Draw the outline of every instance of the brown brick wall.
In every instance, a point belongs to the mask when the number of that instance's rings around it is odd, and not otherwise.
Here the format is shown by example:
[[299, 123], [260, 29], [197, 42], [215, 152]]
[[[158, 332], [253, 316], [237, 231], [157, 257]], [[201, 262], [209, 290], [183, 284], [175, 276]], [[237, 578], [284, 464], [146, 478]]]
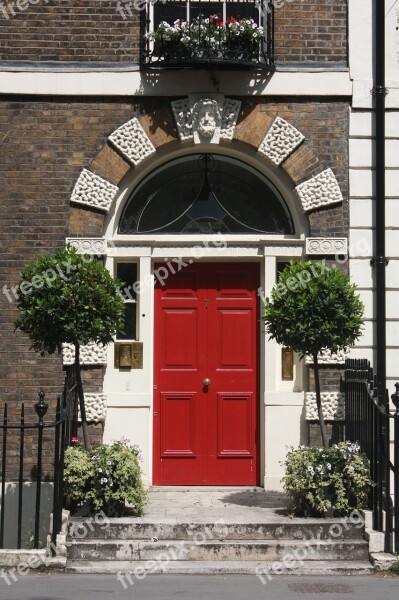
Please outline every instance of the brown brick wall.
[[[36, 101], [12, 99], [0, 103], [0, 127], [3, 135], [0, 150], [0, 176], [2, 183], [0, 190], [1, 219], [0, 224], [0, 290], [5, 285], [12, 287], [18, 282], [18, 273], [27, 262], [64, 245], [71, 208], [69, 204], [70, 194], [82, 168], [90, 164], [112, 131], [135, 114], [134, 108], [128, 104], [105, 102], [70, 103], [66, 101]], [[59, 357], [41, 358], [29, 351], [29, 341], [19, 332], [14, 333], [13, 322], [17, 316], [15, 302], [9, 303], [4, 294], [0, 292], [0, 401], [20, 399], [31, 402], [41, 386], [50, 398], [61, 391], [63, 376]], [[99, 234], [97, 222], [102, 223], [103, 214], [75, 209], [80, 214], [73, 221], [72, 235]], [[82, 226], [89, 223], [88, 214], [92, 215], [92, 228], [89, 232]]]
[[[32, 406], [38, 390], [43, 388], [52, 404], [61, 390], [64, 377], [59, 356], [41, 358], [29, 349], [29, 342], [25, 336], [14, 331], [13, 322], [17, 316], [15, 301], [10, 303], [1, 291], [6, 284], [10, 288], [18, 282], [18, 273], [27, 262], [63, 246], [68, 233], [73, 236], [101, 235], [103, 213], [78, 207], [71, 208], [69, 202], [70, 194], [82, 168], [90, 165], [106, 142], [111, 132], [131, 118], [167, 106], [167, 101], [162, 99], [143, 99], [134, 104], [118, 99], [112, 100], [92, 99], [74, 103], [67, 99], [3, 98], [0, 107], [0, 128], [2, 132], [2, 143], [0, 147], [0, 204], [1, 208], [0, 237], [0, 406], [8, 399], [14, 420], [18, 415], [17, 399], [26, 401], [33, 418]], [[348, 105], [346, 101], [329, 102], [312, 100], [303, 102], [273, 99], [270, 103], [263, 100], [257, 111], [268, 122], [278, 114], [292, 123], [305, 134], [307, 144], [319, 161], [320, 170], [328, 166], [333, 168], [344, 194], [345, 205], [311, 213], [312, 235], [347, 235], [347, 147]], [[100, 391], [101, 369], [85, 372], [89, 391]], [[244, 102], [247, 116], [251, 114], [252, 99]], [[101, 439], [101, 426], [96, 428], [95, 439]]]
[[[139, 13], [135, 12], [130, 16], [126, 6], [128, 1], [106, 0], [38, 0], [35, 5], [26, 0], [19, 0], [23, 10], [19, 10], [10, 0], [3, 3], [3, 9], [0, 13], [0, 60], [60, 61], [105, 61], [117, 62], [138, 61], [140, 40]], [[277, 62], [347, 62], [347, 0], [286, 0], [280, 8], [281, 0], [275, 0], [275, 56]], [[125, 9], [118, 11], [118, 4]]]
[[98, 61], [123, 62], [139, 60], [139, 13], [131, 17], [125, 11], [125, 17], [117, 10], [118, 0], [38, 0], [36, 4], [31, 4], [26, 0], [26, 9], [21, 11], [14, 7], [15, 17], [10, 10], [11, 1], [3, 2], [5, 13], [0, 11], [0, 60], [57, 61]]
[[277, 62], [347, 62], [347, 0], [286, 0], [283, 6], [278, 9], [279, 1], [275, 5], [274, 15], [275, 23], [275, 58]]
[[[258, 147], [272, 122], [277, 115], [285, 119], [305, 135], [305, 142], [287, 161], [290, 166], [283, 165], [287, 172], [292, 174], [296, 185], [329, 167], [333, 170], [341, 189], [344, 199], [343, 206], [339, 205], [314, 211], [309, 214], [311, 236], [346, 236], [348, 229], [348, 153], [349, 103], [345, 100], [330, 102], [323, 99], [305, 99], [301, 102], [296, 99], [269, 100], [265, 99], [247, 98], [243, 100], [235, 136], [239, 140]], [[296, 171], [296, 162], [302, 173], [301, 177]]]

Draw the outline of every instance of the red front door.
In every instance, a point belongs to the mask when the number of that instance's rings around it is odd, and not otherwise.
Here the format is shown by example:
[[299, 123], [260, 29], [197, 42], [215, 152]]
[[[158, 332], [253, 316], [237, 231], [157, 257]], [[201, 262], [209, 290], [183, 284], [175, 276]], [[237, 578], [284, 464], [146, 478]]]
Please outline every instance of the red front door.
[[197, 263], [184, 268], [155, 287], [154, 392], [154, 485], [257, 485], [258, 433], [258, 309], [259, 265], [254, 263]]

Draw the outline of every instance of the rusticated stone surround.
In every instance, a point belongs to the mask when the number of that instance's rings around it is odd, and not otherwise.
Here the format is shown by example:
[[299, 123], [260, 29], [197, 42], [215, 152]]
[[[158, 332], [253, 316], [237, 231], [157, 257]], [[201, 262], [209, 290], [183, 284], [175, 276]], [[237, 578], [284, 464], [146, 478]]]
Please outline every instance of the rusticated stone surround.
[[[345, 418], [345, 399], [344, 394], [337, 392], [321, 392], [321, 400], [324, 418], [326, 421], [343, 421]], [[306, 420], [311, 421], [318, 420], [318, 416], [316, 400], [316, 392], [307, 392], [305, 395]]]
[[[107, 364], [107, 354], [106, 347], [100, 344], [93, 342], [89, 343], [89, 344], [81, 346], [79, 356], [81, 365], [103, 365]], [[73, 344], [63, 344], [63, 365], [72, 365], [75, 361], [75, 350]]]
[[304, 139], [304, 135], [300, 132], [292, 125], [280, 117], [276, 117], [259, 148], [259, 152], [271, 160], [277, 166], [281, 164], [301, 143]]

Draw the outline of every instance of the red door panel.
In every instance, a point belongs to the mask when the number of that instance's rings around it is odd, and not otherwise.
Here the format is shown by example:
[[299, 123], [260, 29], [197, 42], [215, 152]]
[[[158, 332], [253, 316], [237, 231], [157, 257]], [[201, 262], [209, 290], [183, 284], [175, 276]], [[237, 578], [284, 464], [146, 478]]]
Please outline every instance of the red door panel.
[[253, 432], [252, 423], [252, 410], [253, 398], [251, 393], [247, 395], [239, 393], [222, 393], [217, 394], [218, 424], [218, 457], [236, 457], [234, 458], [248, 457], [252, 458], [254, 445], [252, 441]]
[[195, 448], [195, 429], [196, 407], [196, 394], [173, 393], [161, 393], [160, 417], [161, 423], [161, 457], [195, 457], [196, 453]]
[[[219, 263], [198, 263], [170, 276], [163, 286], [158, 284], [155, 289], [154, 392], [154, 485], [253, 485], [258, 483], [257, 461], [258, 419], [258, 340], [259, 336], [257, 290], [259, 286], [259, 265], [252, 263], [227, 264]], [[206, 377], [211, 381], [209, 386], [202, 384]]]
[[165, 338], [159, 341], [164, 345], [164, 358], [163, 369], [196, 369], [198, 357], [198, 342], [197, 338], [198, 322], [198, 312], [197, 308], [163, 308], [163, 316], [165, 328]]

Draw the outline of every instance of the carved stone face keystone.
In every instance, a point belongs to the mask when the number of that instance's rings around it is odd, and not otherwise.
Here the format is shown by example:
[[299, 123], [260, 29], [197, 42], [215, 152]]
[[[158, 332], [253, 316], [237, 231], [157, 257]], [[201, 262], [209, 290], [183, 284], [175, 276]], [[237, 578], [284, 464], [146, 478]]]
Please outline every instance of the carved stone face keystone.
[[213, 138], [216, 133], [220, 131], [221, 121], [221, 114], [219, 106], [216, 100], [206, 99], [196, 102], [193, 108], [193, 124], [199, 135], [201, 137], [209, 141]]

